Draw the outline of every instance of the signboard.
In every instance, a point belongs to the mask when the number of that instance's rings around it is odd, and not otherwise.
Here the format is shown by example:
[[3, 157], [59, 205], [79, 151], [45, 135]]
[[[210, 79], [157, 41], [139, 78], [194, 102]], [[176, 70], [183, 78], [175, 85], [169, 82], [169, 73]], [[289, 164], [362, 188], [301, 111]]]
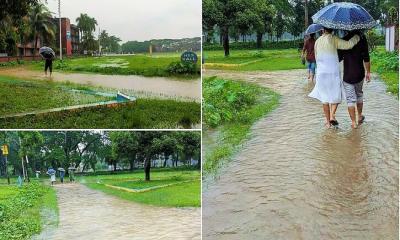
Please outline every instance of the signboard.
[[8, 155], [9, 151], [8, 150], [8, 145], [3, 145], [2, 144], [1, 149], [3, 155]]
[[198, 59], [198, 58], [196, 54], [196, 53], [188, 51], [184, 52], [181, 56], [181, 61], [184, 62], [188, 62], [197, 63]]
[[67, 39], [71, 39], [71, 32], [70, 31], [66, 31], [66, 37]]

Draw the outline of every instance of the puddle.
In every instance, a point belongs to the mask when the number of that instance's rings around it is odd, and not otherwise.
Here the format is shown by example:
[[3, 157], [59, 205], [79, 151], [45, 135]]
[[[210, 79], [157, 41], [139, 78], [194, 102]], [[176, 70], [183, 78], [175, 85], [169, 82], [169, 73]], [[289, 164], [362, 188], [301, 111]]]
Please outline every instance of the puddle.
[[[199, 102], [201, 98], [201, 79], [191, 80], [180, 80], [163, 77], [146, 77], [138, 75], [109, 75], [93, 74], [71, 73], [54, 72], [52, 78], [53, 81], [62, 82], [69, 82], [78, 84], [82, 84], [122, 90], [133, 90], [137, 92], [142, 92], [151, 93], [155, 95], [161, 95], [176, 98], [181, 98], [194, 99]], [[39, 71], [35, 71], [22, 67], [15, 68], [0, 69], [0, 75], [34, 79], [41, 80], [50, 78], [45, 78], [43, 73]]]
[[217, 177], [204, 184], [203, 193], [203, 239], [398, 239], [398, 161], [399, 157], [398, 150], [398, 100], [386, 93], [384, 84], [376, 79], [364, 86], [366, 123], [356, 130], [350, 129], [350, 122], [345, 104], [339, 106], [337, 118], [341, 125], [338, 130], [325, 130], [321, 104], [307, 96], [313, 87], [304, 78], [305, 70], [265, 73], [261, 72], [241, 73], [207, 71], [206, 75], [220, 75], [227, 78], [242, 79], [269, 87], [282, 94], [280, 106], [266, 117], [255, 124], [252, 129], [252, 137], [226, 167], [222, 169]]

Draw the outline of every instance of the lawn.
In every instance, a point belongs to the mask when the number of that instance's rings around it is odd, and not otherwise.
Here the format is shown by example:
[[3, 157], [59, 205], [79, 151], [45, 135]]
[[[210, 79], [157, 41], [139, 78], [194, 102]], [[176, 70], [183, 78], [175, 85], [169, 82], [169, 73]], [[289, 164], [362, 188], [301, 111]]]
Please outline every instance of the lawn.
[[[259, 85], [237, 81], [226, 80], [215, 77], [203, 79], [203, 95], [204, 99], [203, 110], [203, 119], [205, 130], [203, 135], [205, 139], [210, 139], [211, 141], [206, 140], [204, 145], [206, 150], [204, 158], [203, 171], [205, 175], [212, 173], [235, 153], [240, 145], [249, 137], [251, 126], [259, 119], [277, 107], [279, 100], [279, 95], [272, 91]], [[217, 136], [208, 136], [209, 133], [217, 131]]]
[[201, 107], [199, 103], [195, 102], [181, 102], [173, 100], [145, 99], [139, 99], [135, 102], [113, 107], [99, 106], [95, 108], [87, 109], [79, 109], [72, 111], [55, 112], [42, 115], [27, 116], [11, 118], [0, 120], [0, 128], [7, 129], [19, 129], [23, 128], [36, 129], [130, 129], [163, 129], [190, 128], [197, 124], [200, 124], [201, 112]]
[[[113, 56], [91, 57], [86, 57], [66, 59], [62, 62], [56, 61], [52, 64], [55, 71], [83, 72], [107, 74], [126, 75], [160, 76], [165, 77], [182, 77], [192, 79], [200, 77], [200, 59], [197, 64], [197, 74], [178, 75], [172, 74], [167, 71], [169, 65], [174, 62], [180, 62], [180, 54], [172, 53], [164, 53], [162, 54], [157, 54], [151, 55], [141, 54], [130, 56]], [[36, 70], [43, 69], [43, 62], [39, 62], [31, 66]]]
[[[127, 173], [111, 175], [86, 176], [78, 177], [78, 181], [93, 189], [101, 191], [127, 200], [149, 205], [173, 207], [200, 207], [201, 201], [201, 193], [200, 188], [201, 184], [200, 177], [200, 171], [196, 170], [159, 169], [153, 169], [151, 173], [151, 181], [144, 181], [144, 175], [143, 170], [138, 170], [131, 173]], [[110, 186], [122, 187], [128, 189], [128, 191], [121, 190]], [[135, 190], [142, 190], [138, 192], [129, 191], [130, 189]]]
[[[0, 185], [0, 240], [13, 240], [30, 239], [32, 235], [39, 233], [42, 229], [45, 219], [42, 219], [42, 211], [51, 211], [56, 216], [58, 216], [58, 210], [55, 190], [34, 181], [29, 184], [25, 184], [22, 188], [17, 188], [16, 186]], [[56, 220], [51, 224], [57, 224], [58, 220]]]
[[0, 116], [18, 113], [49, 109], [53, 108], [92, 103], [112, 100], [112, 97], [108, 97], [69, 91], [71, 90], [68, 86], [64, 86], [50, 81], [27, 81], [11, 77], [0, 76], [0, 95], [2, 96], [0, 99]]
[[231, 53], [229, 57], [225, 57], [223, 51], [205, 51], [204, 53], [206, 65], [205, 68], [208, 69], [233, 70], [242, 71], [271, 71], [280, 70], [301, 69], [305, 66], [301, 64], [300, 53], [297, 49], [284, 49], [282, 50], [231, 50]]

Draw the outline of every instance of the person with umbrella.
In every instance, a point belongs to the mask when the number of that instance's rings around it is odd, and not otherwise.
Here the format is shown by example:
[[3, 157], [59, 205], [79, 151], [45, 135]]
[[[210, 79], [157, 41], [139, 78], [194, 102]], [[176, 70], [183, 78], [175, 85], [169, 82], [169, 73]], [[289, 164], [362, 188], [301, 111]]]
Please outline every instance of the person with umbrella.
[[345, 96], [343, 83], [340, 77], [340, 73], [338, 55], [338, 50], [347, 50], [352, 48], [360, 41], [360, 36], [356, 35], [352, 36], [348, 41], [340, 39], [332, 34], [333, 29], [349, 30], [359, 28], [368, 28], [377, 24], [363, 8], [356, 4], [342, 2], [328, 5], [316, 13], [312, 18], [314, 22], [324, 26], [324, 34], [317, 40], [315, 45], [316, 59], [318, 67], [316, 74], [316, 84], [309, 96], [317, 99], [321, 101], [323, 105], [323, 110], [325, 115], [327, 127], [336, 126], [339, 124], [335, 116], [338, 105]]
[[43, 47], [39, 49], [39, 53], [45, 61], [45, 67], [44, 72], [45, 70], [45, 74], [47, 77], [47, 71], [49, 68], [50, 74], [50, 78], [52, 75], [52, 71], [53, 61], [55, 57], [55, 53], [51, 48], [47, 47]]
[[53, 186], [56, 181], [56, 175], [55, 177], [56, 171], [51, 167], [50, 167], [47, 172], [47, 173], [50, 177], [51, 182], [51, 186], [52, 184]]
[[65, 169], [60, 167], [59, 169], [58, 167], [58, 169], [60, 176], [60, 180], [62, 184], [63, 182], [63, 181], [65, 174]]
[[70, 182], [73, 182], [75, 180], [74, 177], [74, 172], [76, 169], [73, 163], [71, 163], [69, 169], [68, 167], [68, 171]]
[[314, 48], [316, 39], [315, 38], [315, 33], [323, 29], [322, 25], [316, 24], [312, 24], [307, 28], [306, 33], [310, 37], [305, 41], [302, 53], [302, 60], [305, 56], [306, 62], [307, 60], [308, 74], [308, 79], [312, 82], [314, 82], [315, 71], [316, 67], [315, 52]]

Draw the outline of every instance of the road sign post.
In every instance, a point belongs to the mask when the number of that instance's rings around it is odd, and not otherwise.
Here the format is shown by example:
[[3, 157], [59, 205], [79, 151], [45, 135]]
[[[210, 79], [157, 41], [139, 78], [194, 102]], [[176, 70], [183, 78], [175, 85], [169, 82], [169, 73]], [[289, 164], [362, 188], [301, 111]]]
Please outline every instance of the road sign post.
[[9, 153], [8, 149], [8, 145], [5, 144], [1, 146], [2, 155], [5, 157], [5, 171], [7, 179], [8, 184], [10, 184], [10, 179], [8, 173], [8, 161], [7, 157]]

